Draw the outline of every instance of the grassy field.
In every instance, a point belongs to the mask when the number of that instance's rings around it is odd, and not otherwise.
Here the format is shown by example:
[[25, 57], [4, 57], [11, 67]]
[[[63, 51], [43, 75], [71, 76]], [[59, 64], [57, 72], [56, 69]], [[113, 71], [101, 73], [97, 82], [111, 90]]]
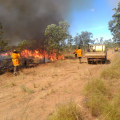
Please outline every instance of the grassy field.
[[[111, 64], [88, 65], [85, 58], [82, 59], [82, 64], [80, 64], [78, 59], [74, 59], [74, 55], [71, 54], [67, 55], [65, 60], [60, 60], [50, 63], [42, 64], [37, 66], [33, 68], [28, 68], [20, 70], [19, 75], [15, 76], [11, 73], [7, 72], [0, 76], [0, 120], [95, 120], [97, 116], [100, 120], [104, 117], [107, 118], [110, 112], [111, 118], [113, 113], [114, 116], [116, 112], [116, 117], [119, 117], [118, 113], [119, 109], [114, 109], [119, 103], [119, 93], [118, 95], [119, 87], [119, 78], [115, 76], [119, 74], [117, 70], [118, 69], [117, 65], [119, 61], [117, 57], [118, 55], [112, 51], [108, 51], [108, 58], [111, 62]], [[112, 69], [110, 70], [111, 68], [114, 69], [114, 74]], [[108, 118], [108, 120], [113, 120], [111, 119]], [[116, 66], [112, 64], [116, 64]]]
[[112, 65], [110, 65], [100, 72], [99, 76], [97, 76], [91, 79], [91, 80], [86, 86], [84, 92], [85, 90], [85, 100], [86, 98], [85, 106], [88, 108], [92, 115], [97, 117], [101, 120], [120, 120], [120, 106], [119, 108], [120, 102], [120, 90], [119, 86], [120, 82], [120, 53], [117, 53], [115, 57], [111, 64]]

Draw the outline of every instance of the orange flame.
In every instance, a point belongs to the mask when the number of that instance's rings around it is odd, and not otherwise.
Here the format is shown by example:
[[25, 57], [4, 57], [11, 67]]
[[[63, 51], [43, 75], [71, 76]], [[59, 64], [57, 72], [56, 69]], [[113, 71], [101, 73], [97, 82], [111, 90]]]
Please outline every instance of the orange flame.
[[11, 55], [11, 51], [10, 53], [9, 51], [5, 53], [1, 53], [0, 56], [6, 57], [5, 56]]
[[[64, 60], [65, 59], [63, 54], [58, 56], [57, 57], [56, 50], [52, 50], [52, 52], [48, 54], [45, 50], [33, 50], [33, 51], [26, 49], [22, 50], [23, 51], [19, 54], [21, 54], [21, 57], [27, 58], [31, 57], [34, 58], [43, 59], [44, 57], [50, 60], [51, 61], [60, 60]], [[5, 53], [1, 53], [0, 55], [2, 56], [6, 56], [11, 55], [11, 51], [10, 53], [9, 51]]]
[[45, 58], [43, 57], [47, 58], [52, 61], [58, 60], [62, 60], [60, 59], [64, 60], [64, 55], [61, 55], [57, 57], [56, 51], [54, 50], [49, 54], [45, 51], [40, 50], [42, 51], [38, 50], [34, 50], [33, 52], [30, 50], [25, 49], [25, 51], [24, 49], [21, 53], [21, 56], [27, 58], [31, 57], [41, 59]]

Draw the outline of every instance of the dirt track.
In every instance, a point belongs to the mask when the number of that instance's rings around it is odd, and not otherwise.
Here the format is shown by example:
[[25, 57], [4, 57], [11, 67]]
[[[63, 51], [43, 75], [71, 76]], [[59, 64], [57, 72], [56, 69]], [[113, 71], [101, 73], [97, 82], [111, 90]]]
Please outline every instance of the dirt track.
[[[10, 73], [6, 73], [6, 74], [0, 76], [0, 120], [45, 120], [47, 119], [49, 114], [50, 114], [54, 111], [57, 104], [63, 103], [72, 100], [76, 101], [77, 103], [81, 105], [83, 98], [82, 92], [84, 85], [88, 82], [90, 78], [98, 74], [99, 74], [100, 70], [109, 65], [110, 64], [104, 65], [89, 65], [85, 63], [85, 59], [81, 60], [84, 62], [81, 65], [78, 60], [72, 59], [66, 59], [68, 60], [58, 61], [54, 63], [48, 63], [44, 65], [40, 65], [34, 68], [26, 69], [25, 69], [21, 71], [19, 76], [15, 77]], [[111, 62], [114, 57], [114, 52], [110, 50], [109, 52], [108, 50], [108, 58]], [[26, 88], [29, 90], [25, 91], [25, 89]], [[89, 118], [89, 120], [91, 119], [93, 118]]]

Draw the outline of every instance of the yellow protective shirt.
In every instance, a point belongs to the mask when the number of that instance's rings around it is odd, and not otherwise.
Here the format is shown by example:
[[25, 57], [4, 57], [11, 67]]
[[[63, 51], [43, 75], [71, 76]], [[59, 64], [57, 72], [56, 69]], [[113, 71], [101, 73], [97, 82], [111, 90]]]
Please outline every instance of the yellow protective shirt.
[[19, 60], [20, 56], [20, 54], [18, 53], [12, 53], [11, 58], [12, 56], [12, 61], [14, 66], [19, 66], [20, 62]]
[[83, 50], [79, 49], [77, 51], [77, 57], [82, 57], [82, 51]]
[[77, 54], [77, 49], [75, 49], [74, 54]]

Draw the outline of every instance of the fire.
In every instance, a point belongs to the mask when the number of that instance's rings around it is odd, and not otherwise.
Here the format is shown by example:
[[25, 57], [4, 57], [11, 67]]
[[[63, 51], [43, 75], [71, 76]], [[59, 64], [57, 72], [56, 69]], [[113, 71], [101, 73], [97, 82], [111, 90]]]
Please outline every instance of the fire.
[[4, 53], [0, 54], [2, 56], [7, 56], [9, 54], [7, 53]]
[[32, 57], [32, 54], [30, 50], [24, 49], [26, 50], [24, 50], [21, 52], [21, 56], [26, 58], [31, 57]]
[[38, 51], [40, 50], [34, 50], [33, 55], [34, 59], [35, 58], [43, 59], [44, 58], [44, 54], [42, 54]]
[[7, 52], [5, 53], [1, 53], [0, 56], [6, 57], [5, 56], [11, 55], [11, 52]]
[[33, 51], [25, 49], [25, 51], [24, 49], [21, 53], [21, 56], [27, 58], [31, 57], [41, 59], [46, 58], [52, 61], [58, 60], [62, 60], [60, 59], [64, 60], [64, 55], [59, 55], [58, 58], [55, 50], [53, 50], [49, 55], [46, 51], [40, 50], [35, 50]]
[[60, 56], [58, 56], [58, 60], [64, 60], [65, 59], [63, 54]]
[[[41, 60], [42, 59], [46, 58], [50, 60], [51, 61], [60, 60], [64, 60], [64, 55], [62, 54], [63, 55], [58, 55], [58, 57], [55, 50], [52, 50], [52, 52], [48, 54], [45, 50], [34, 50], [32, 51], [27, 49], [23, 49], [25, 50], [22, 50], [20, 54], [22, 56], [20, 57], [27, 58], [32, 58], [30, 57], [35, 58], [37, 58]], [[0, 56], [6, 56], [11, 55], [12, 52], [8, 52], [4, 53], [1, 53]]]

